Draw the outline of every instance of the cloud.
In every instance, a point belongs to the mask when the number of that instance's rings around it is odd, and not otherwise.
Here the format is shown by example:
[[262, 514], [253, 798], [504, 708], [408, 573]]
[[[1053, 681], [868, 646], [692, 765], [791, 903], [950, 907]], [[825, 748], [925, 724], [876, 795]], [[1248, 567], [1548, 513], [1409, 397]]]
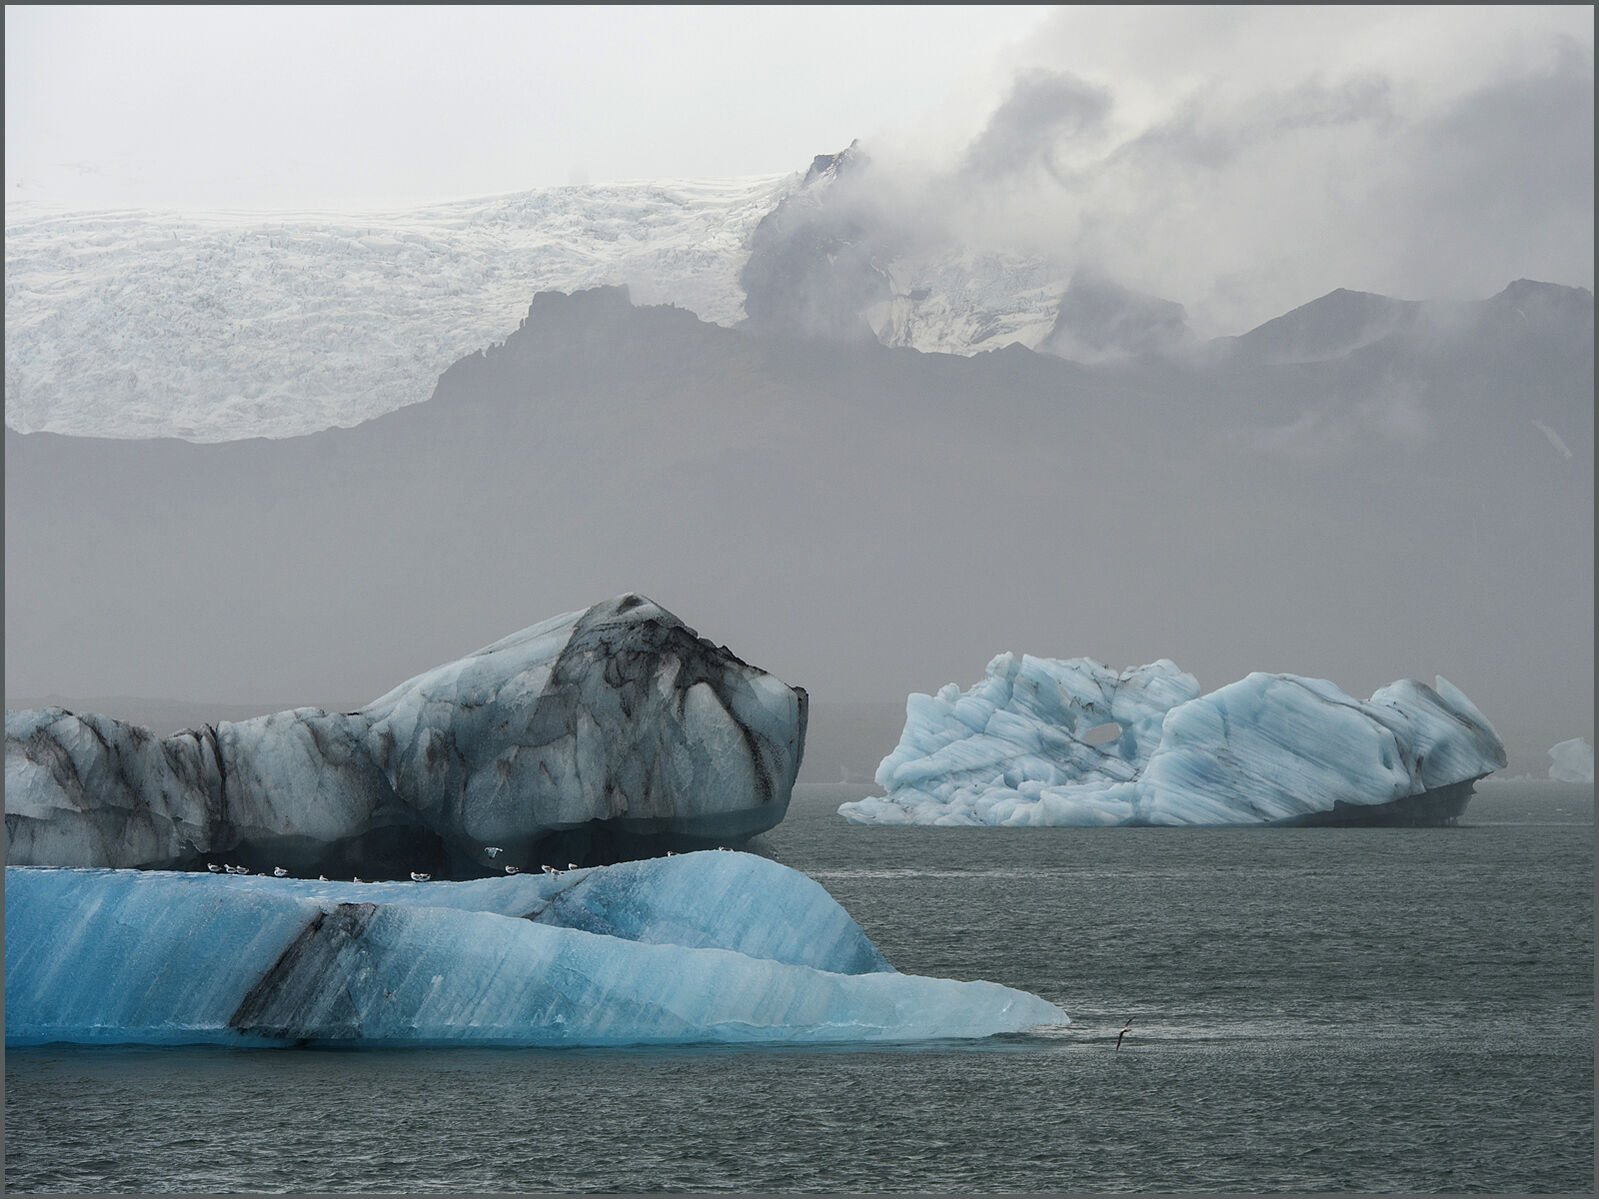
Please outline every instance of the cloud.
[[984, 129], [966, 149], [963, 172], [986, 182], [1005, 180], [1035, 163], [1050, 166], [1050, 152], [1061, 142], [1101, 135], [1112, 103], [1109, 91], [1066, 74], [1041, 70], [1025, 71], [1016, 78], [1008, 96], [1000, 104]]
[[1348, 404], [1323, 403], [1302, 413], [1292, 421], [1261, 429], [1248, 429], [1233, 434], [1226, 439], [1254, 452], [1292, 461], [1309, 462], [1365, 451], [1419, 451], [1435, 437], [1435, 420], [1411, 387], [1387, 380], [1369, 394]]
[[[921, 200], [891, 209], [979, 250], [1040, 253], [1068, 273], [1088, 264], [1124, 286], [1182, 303], [1199, 335], [1235, 334], [1339, 287], [1413, 299], [1483, 299], [1518, 277], [1593, 287], [1593, 59], [1591, 11], [1247, 8], [1119, 12], [1073, 9], [1060, 14], [1016, 56], [986, 120], [966, 141], [899, 173], [900, 190]], [[868, 145], [887, 164], [891, 148]]]

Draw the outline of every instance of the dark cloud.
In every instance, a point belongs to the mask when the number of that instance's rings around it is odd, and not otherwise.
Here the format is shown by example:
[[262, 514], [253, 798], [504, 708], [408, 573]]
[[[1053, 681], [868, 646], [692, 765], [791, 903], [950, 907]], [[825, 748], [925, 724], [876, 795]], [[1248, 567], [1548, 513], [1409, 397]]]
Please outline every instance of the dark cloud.
[[1003, 180], [1039, 163], [1050, 166], [1052, 152], [1064, 142], [1101, 135], [1112, 106], [1111, 92], [1064, 73], [1033, 69], [1018, 75], [1007, 97], [1001, 102], [984, 130], [971, 142], [964, 155], [964, 172], [987, 181]]

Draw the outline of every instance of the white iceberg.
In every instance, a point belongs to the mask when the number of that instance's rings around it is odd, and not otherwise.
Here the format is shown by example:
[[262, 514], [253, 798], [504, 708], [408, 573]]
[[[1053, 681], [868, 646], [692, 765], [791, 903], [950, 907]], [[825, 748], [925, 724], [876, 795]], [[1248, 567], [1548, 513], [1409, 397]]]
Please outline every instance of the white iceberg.
[[888, 794], [842, 804], [839, 812], [852, 823], [962, 825], [1220, 825], [1290, 823], [1447, 823], [1457, 818], [1469, 799], [1472, 783], [1506, 764], [1504, 749], [1493, 727], [1464, 694], [1440, 677], [1432, 687], [1407, 679], [1378, 690], [1367, 702], [1357, 701], [1326, 680], [1260, 672], [1202, 697], [1197, 681], [1167, 660], [1120, 672], [1086, 657], [1067, 661], [1002, 654], [990, 663], [984, 680], [965, 693], [948, 684], [937, 696], [911, 695], [902, 740], [877, 771], [876, 781]]
[[412, 871], [459, 878], [572, 860], [588, 864], [735, 842], [775, 826], [784, 816], [800, 763], [808, 708], [806, 693], [742, 661], [643, 597], [630, 594], [539, 624], [407, 681], [359, 711], [339, 714], [308, 707], [158, 738], [146, 730], [105, 717], [45, 708], [6, 714], [7, 864], [197, 869], [210, 861], [299, 874], [404, 878]]
[[1594, 767], [1594, 749], [1584, 738], [1575, 738], [1556, 744], [1547, 751], [1551, 761], [1548, 772], [1550, 778], [1559, 781], [1593, 784], [1595, 780]]
[[710, 1042], [836, 1043], [980, 1037], [1070, 1022], [1056, 1004], [1000, 985], [895, 973], [846, 912], [809, 877], [754, 855], [710, 851], [563, 873], [444, 883], [323, 883], [284, 878], [96, 869], [7, 867], [5, 895], [5, 1018], [7, 1046], [63, 1042], [110, 1044], [594, 1046]]

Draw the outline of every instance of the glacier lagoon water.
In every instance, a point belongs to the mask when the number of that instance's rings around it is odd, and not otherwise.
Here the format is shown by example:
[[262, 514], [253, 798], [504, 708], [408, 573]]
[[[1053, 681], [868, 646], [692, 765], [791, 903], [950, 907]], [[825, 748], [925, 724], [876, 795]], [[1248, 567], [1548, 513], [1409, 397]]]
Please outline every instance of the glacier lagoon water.
[[[786, 822], [763, 839], [768, 851], [823, 883], [901, 971], [1004, 982], [1063, 1004], [1075, 1023], [1048, 1034], [870, 1049], [430, 1050], [13, 1049], [6, 1053], [6, 1188], [15, 1191], [529, 1191], [1447, 1191], [1584, 1192], [1594, 1187], [1593, 998], [1593, 789], [1588, 786], [1484, 783], [1457, 829], [961, 829], [849, 827], [833, 810], [857, 791], [801, 787]], [[1118, 1052], [1114, 1037], [1129, 1015], [1134, 1029]]]

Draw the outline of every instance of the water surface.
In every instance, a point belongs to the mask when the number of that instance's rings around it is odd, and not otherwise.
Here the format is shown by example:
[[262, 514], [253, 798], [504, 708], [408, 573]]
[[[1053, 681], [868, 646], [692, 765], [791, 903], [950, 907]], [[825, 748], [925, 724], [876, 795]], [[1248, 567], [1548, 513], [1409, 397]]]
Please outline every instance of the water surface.
[[[1075, 1024], [1043, 1035], [868, 1049], [433, 1050], [363, 1051], [36, 1048], [6, 1054], [6, 1187], [15, 1191], [690, 1191], [941, 1192], [1138, 1191], [1591, 1192], [1594, 1186], [1593, 1019], [1593, 788], [1507, 783], [1483, 786], [1460, 827], [1445, 829], [947, 829], [849, 827], [832, 810], [861, 791], [806, 787], [763, 848], [827, 886], [900, 970], [1021, 986], [1064, 1006]], [[1115, 1034], [1131, 1016], [1134, 1029], [1118, 1051]]]

